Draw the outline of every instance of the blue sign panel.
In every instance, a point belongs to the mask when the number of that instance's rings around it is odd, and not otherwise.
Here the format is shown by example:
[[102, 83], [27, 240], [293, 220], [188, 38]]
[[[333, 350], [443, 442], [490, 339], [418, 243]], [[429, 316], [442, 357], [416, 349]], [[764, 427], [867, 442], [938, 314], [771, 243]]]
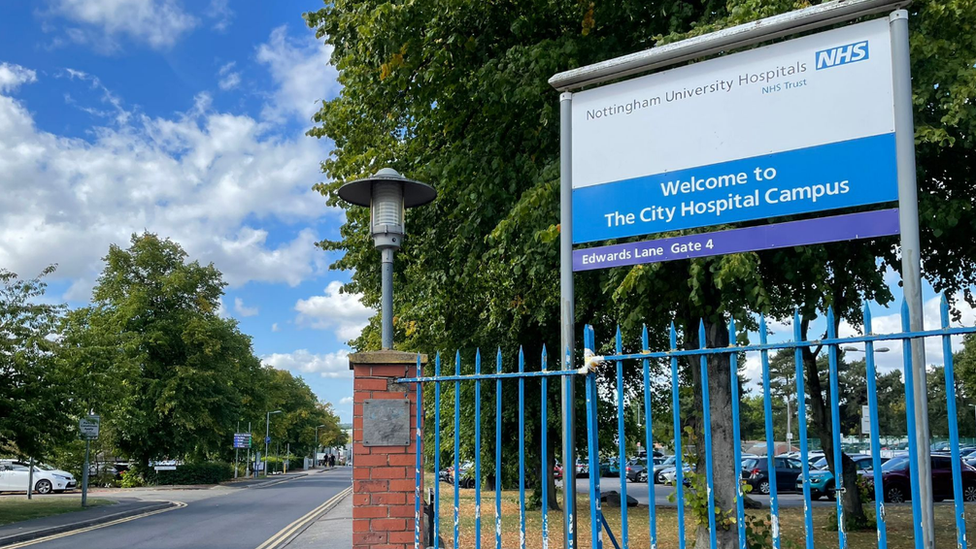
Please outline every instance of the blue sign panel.
[[233, 448], [251, 448], [251, 433], [235, 433], [233, 440]]
[[877, 237], [898, 234], [899, 229], [898, 209], [881, 210], [738, 229], [648, 241], [573, 250], [573, 271], [580, 271], [745, 252]]
[[573, 240], [575, 244], [663, 232], [897, 201], [897, 179], [894, 132], [879, 135], [653, 175], [622, 181], [579, 187], [573, 190]]
[[267, 436], [265, 440], [266, 445], [267, 444], [270, 444], [271, 440], [271, 437], [269, 436]]

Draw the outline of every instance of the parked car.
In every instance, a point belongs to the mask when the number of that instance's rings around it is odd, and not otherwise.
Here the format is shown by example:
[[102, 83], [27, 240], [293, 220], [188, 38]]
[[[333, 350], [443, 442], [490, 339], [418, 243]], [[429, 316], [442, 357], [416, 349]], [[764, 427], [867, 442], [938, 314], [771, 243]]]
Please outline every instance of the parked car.
[[[610, 462], [602, 462], [598, 464], [599, 470], [599, 476], [609, 476], [610, 466]], [[590, 468], [588, 461], [584, 461], [583, 466], [581, 472], [578, 476], [585, 477], [589, 477]]]
[[[753, 490], [761, 494], [770, 494], [771, 488], [767, 457], [761, 457], [743, 460], [742, 467], [742, 478], [751, 486]], [[801, 462], [797, 459], [782, 457], [774, 457], [777, 491], [792, 491], [796, 489], [796, 481], [802, 470]]]
[[668, 456], [659, 464], [655, 464], [653, 471], [652, 480], [654, 484], [661, 484], [664, 482], [661, 476], [661, 472], [665, 469], [669, 468], [673, 468], [676, 461], [675, 456]]
[[[675, 464], [672, 465], [663, 469], [659, 474], [662, 480], [662, 484], [672, 485], [672, 486], [676, 484], [676, 478], [677, 476]], [[684, 463], [682, 468], [685, 475], [693, 470], [692, 464]], [[684, 485], [689, 485], [685, 476]]]
[[[35, 464], [33, 470], [33, 490], [40, 494], [48, 494], [52, 492], [61, 492], [75, 488], [77, 483], [72, 474], [41, 464]], [[31, 470], [29, 464], [21, 461], [13, 460], [0, 460], [0, 492], [7, 491], [27, 492], [29, 487]]]
[[[891, 459], [882, 466], [881, 475], [885, 501], [896, 503], [907, 501], [911, 498], [910, 474], [909, 467], [910, 461], [907, 455]], [[933, 498], [937, 501], [952, 498], [954, 494], [952, 476], [952, 461], [950, 455], [940, 453], [931, 455]], [[961, 465], [963, 498], [966, 502], [976, 502], [976, 469], [962, 461]], [[864, 477], [873, 485], [876, 476], [874, 472], [867, 472]]]
[[625, 475], [628, 480], [634, 482], [647, 482], [648, 478], [647, 463], [646, 457], [631, 459], [626, 467]]
[[[816, 463], [816, 469], [810, 471], [810, 486], [811, 498], [816, 500], [826, 496], [830, 499], [834, 499], [835, 484], [833, 473], [829, 470], [826, 458], [824, 458]], [[870, 455], [859, 454], [848, 456], [854, 461], [858, 476], [862, 476], [873, 469], [873, 461]], [[796, 479], [796, 491], [802, 491], [802, 475]], [[882, 457], [882, 463], [888, 460]]]

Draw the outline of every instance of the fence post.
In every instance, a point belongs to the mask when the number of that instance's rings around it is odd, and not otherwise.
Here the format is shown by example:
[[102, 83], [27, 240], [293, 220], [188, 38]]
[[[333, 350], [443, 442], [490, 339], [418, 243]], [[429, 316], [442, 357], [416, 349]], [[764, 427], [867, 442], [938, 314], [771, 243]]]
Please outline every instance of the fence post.
[[[396, 378], [412, 377], [418, 373], [418, 354], [388, 350], [379, 351], [349, 354], [349, 363], [354, 376], [353, 451], [353, 549], [367, 549], [376, 546], [406, 548], [413, 546], [415, 541], [415, 505], [417, 446], [415, 435], [419, 419], [416, 413], [416, 390], [414, 385], [395, 383]], [[374, 417], [370, 412], [381, 400], [397, 400], [409, 402], [406, 422], [402, 424], [404, 428], [395, 427], [402, 408], [383, 408]], [[372, 440], [364, 440], [364, 429], [370, 437], [376, 437], [378, 431], [383, 437]], [[426, 355], [420, 355], [419, 363], [421, 367], [427, 362]], [[420, 546], [425, 548], [426, 542], [421, 535]], [[376, 430], [377, 422], [383, 422], [382, 429]]]

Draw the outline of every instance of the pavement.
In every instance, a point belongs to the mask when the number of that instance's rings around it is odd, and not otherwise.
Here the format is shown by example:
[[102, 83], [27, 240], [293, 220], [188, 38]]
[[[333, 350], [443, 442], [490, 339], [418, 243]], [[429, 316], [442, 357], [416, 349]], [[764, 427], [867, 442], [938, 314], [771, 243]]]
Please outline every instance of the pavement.
[[310, 524], [306, 529], [284, 546], [288, 549], [321, 549], [327, 547], [331, 549], [344, 549], [352, 546], [352, 495], [345, 495], [333, 509], [322, 515]]
[[[149, 488], [118, 490], [90, 490], [91, 497], [118, 499], [117, 504], [0, 527], [0, 548], [15, 549], [31, 546], [40, 549], [256, 549], [281, 549], [286, 546], [298, 547], [306, 532], [318, 532], [320, 519], [343, 503], [351, 503], [351, 467], [342, 467], [330, 470], [313, 470], [254, 481], [250, 480], [214, 486]], [[345, 523], [348, 530], [345, 543], [339, 542], [338, 549], [351, 545], [351, 519], [334, 523]], [[127, 511], [126, 516], [113, 516], [120, 511]], [[17, 539], [3, 534], [18, 534]]]

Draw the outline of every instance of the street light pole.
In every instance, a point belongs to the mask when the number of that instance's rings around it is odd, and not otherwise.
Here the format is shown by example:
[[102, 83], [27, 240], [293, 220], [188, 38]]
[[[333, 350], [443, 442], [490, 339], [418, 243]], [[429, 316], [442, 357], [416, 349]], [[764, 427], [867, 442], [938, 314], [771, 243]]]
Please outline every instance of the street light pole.
[[974, 418], [976, 418], [976, 404], [971, 404], [970, 407], [971, 405], [974, 409]]
[[239, 420], [237, 426], [233, 439], [234, 441], [235, 456], [234, 469], [234, 479], [237, 479], [238, 475], [238, 471], [237, 470], [239, 466], [239, 451], [237, 443], [237, 433], [239, 432], [240, 422]]
[[281, 413], [281, 410], [267, 412], [266, 427], [265, 447], [264, 462], [264, 468], [265, 476], [269, 475], [268, 474], [268, 469], [267, 465], [268, 461], [268, 456], [270, 437], [270, 415], [275, 414]]
[[323, 427], [327, 426], [324, 424], [315, 427], [315, 442], [313, 450], [313, 468], [317, 467], [316, 466], [317, 456], [317, 450], [319, 446], [319, 441], [318, 430]]
[[436, 191], [427, 184], [405, 178], [391, 168], [383, 168], [371, 177], [346, 183], [337, 191], [341, 199], [352, 204], [369, 207], [371, 216], [370, 229], [375, 245], [381, 252], [381, 338], [382, 350], [393, 349], [393, 290], [394, 254], [396, 250], [400, 249], [405, 232], [404, 213], [405, 209], [422, 205], [433, 201], [436, 197]]

